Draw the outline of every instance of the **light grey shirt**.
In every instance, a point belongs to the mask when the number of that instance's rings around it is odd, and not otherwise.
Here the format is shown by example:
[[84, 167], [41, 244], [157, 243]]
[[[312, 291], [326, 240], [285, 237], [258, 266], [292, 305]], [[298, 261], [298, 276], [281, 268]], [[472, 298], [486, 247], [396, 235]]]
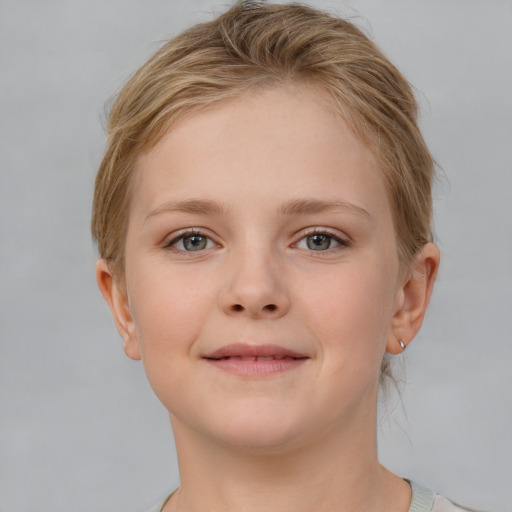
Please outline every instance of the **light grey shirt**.
[[412, 498], [410, 507], [408, 512], [460, 512], [470, 510], [455, 504], [446, 498], [413, 482], [408, 481], [411, 486], [412, 492]]

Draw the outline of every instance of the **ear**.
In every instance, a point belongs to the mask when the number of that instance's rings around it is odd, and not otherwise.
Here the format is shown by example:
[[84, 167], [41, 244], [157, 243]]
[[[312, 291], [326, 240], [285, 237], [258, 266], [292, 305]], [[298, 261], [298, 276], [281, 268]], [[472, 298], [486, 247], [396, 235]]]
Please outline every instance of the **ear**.
[[141, 354], [140, 349], [136, 335], [134, 322], [130, 311], [127, 294], [125, 286], [121, 286], [115, 279], [108, 265], [108, 261], [104, 259], [100, 259], [96, 264], [96, 277], [99, 288], [111, 311], [116, 327], [124, 342], [124, 348], [126, 355], [132, 359], [137, 360], [141, 360]]
[[413, 339], [421, 327], [431, 295], [439, 267], [440, 257], [439, 249], [432, 243], [427, 243], [416, 255], [411, 267], [397, 293], [395, 305], [395, 310], [392, 322], [391, 331], [386, 347], [387, 353], [397, 354], [402, 352], [400, 340], [406, 345]]

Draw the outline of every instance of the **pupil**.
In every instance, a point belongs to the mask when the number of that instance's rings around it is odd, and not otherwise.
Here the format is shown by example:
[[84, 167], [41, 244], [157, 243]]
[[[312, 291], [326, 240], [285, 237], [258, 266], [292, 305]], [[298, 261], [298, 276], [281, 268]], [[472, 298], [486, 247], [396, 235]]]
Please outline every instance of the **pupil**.
[[185, 249], [192, 251], [204, 249], [206, 246], [206, 238], [202, 236], [198, 235], [194, 235], [186, 237], [183, 239]]
[[316, 250], [322, 250], [330, 248], [331, 238], [325, 235], [318, 234], [316, 235], [312, 235], [307, 238], [307, 244], [309, 249]]

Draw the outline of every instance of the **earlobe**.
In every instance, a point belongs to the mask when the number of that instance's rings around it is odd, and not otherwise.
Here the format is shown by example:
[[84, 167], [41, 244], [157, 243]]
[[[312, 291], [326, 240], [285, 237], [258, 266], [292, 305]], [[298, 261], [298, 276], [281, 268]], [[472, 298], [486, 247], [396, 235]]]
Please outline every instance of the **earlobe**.
[[99, 259], [96, 264], [96, 277], [99, 288], [110, 309], [114, 321], [117, 329], [123, 340], [126, 355], [132, 359], [137, 360], [141, 359], [140, 349], [136, 335], [135, 328], [131, 312], [129, 307], [126, 289], [117, 283], [109, 267], [108, 261], [104, 259]]
[[401, 353], [408, 344], [415, 336], [421, 327], [429, 302], [439, 267], [440, 259], [439, 249], [432, 243], [427, 243], [417, 254], [411, 266], [411, 270], [397, 293], [396, 308], [393, 318], [390, 335], [386, 347], [387, 352], [393, 354]]

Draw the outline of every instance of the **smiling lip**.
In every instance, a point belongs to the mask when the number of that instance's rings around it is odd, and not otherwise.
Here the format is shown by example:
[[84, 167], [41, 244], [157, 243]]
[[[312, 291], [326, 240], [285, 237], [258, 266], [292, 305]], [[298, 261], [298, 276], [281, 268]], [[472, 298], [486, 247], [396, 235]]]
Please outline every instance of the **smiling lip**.
[[207, 354], [203, 358], [209, 363], [220, 369], [237, 375], [249, 377], [262, 377], [277, 374], [294, 369], [300, 366], [310, 358], [306, 355], [275, 345], [257, 345], [231, 344]]

